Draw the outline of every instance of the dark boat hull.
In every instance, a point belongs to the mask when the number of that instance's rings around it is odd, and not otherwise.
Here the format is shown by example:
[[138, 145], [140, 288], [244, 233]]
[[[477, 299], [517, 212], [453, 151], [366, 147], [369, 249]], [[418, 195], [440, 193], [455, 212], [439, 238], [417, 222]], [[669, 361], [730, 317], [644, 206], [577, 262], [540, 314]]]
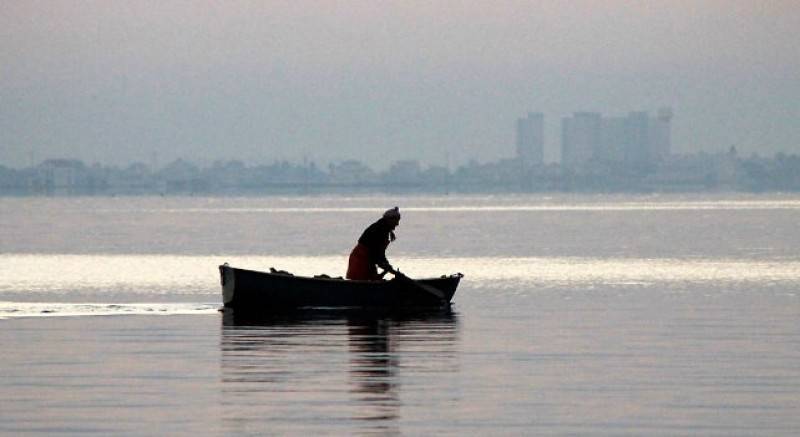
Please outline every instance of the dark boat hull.
[[224, 264], [220, 268], [224, 307], [235, 308], [239, 311], [250, 311], [259, 312], [292, 308], [379, 308], [394, 309], [422, 307], [438, 307], [449, 306], [460, 280], [463, 275], [459, 274], [429, 279], [421, 279], [417, 281], [442, 292], [444, 298], [440, 299], [422, 287], [418, 287], [398, 279], [383, 281], [357, 281], [328, 278], [310, 278], [277, 273], [269, 273], [235, 268]]

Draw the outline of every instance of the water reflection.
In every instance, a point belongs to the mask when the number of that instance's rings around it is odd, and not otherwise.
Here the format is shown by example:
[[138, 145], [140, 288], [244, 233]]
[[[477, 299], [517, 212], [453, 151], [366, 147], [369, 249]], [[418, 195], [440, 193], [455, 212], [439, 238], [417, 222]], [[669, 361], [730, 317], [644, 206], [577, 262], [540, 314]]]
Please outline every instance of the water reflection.
[[[229, 261], [238, 267], [262, 271], [274, 265], [299, 275], [313, 275], [326, 272], [335, 276], [343, 273], [343, 256], [237, 256], [227, 259], [216, 256], [151, 255], [84, 255], [0, 254], [0, 301], [62, 301], [80, 296], [82, 302], [121, 301], [109, 296], [109, 289], [129, 301], [143, 302], [183, 295], [206, 296], [200, 300], [219, 302], [219, 274], [217, 268], [208, 268]], [[664, 284], [707, 284], [748, 287], [765, 285], [795, 287], [800, 276], [800, 260], [796, 256], [776, 257], [769, 241], [760, 241], [747, 256], [739, 258], [699, 257], [668, 258], [660, 254], [650, 257], [643, 253], [632, 256], [523, 256], [397, 257], [396, 261], [419, 277], [435, 277], [457, 269], [468, 273], [468, 283], [473, 287], [516, 287], [522, 284], [528, 289], [590, 287], [601, 285], [635, 285], [662, 288]], [[461, 293], [456, 293], [455, 300], [459, 301]]]
[[391, 325], [390, 321], [383, 319], [350, 320], [348, 322], [348, 338], [350, 354], [350, 375], [353, 387], [352, 392], [357, 394], [357, 401], [370, 408], [362, 409], [358, 418], [365, 420], [392, 420], [397, 418], [397, 411], [399, 406], [397, 373], [398, 363], [397, 350], [391, 335]]
[[418, 390], [435, 375], [452, 374], [457, 363], [458, 324], [456, 315], [450, 311], [411, 315], [352, 312], [303, 312], [254, 318], [234, 311], [225, 311], [223, 318], [221, 342], [222, 358], [221, 366], [223, 414], [227, 431], [251, 433], [265, 432], [280, 433], [282, 429], [313, 432], [337, 429], [391, 434], [399, 432], [399, 422], [404, 408], [413, 408], [403, 404], [403, 384], [412, 385]]

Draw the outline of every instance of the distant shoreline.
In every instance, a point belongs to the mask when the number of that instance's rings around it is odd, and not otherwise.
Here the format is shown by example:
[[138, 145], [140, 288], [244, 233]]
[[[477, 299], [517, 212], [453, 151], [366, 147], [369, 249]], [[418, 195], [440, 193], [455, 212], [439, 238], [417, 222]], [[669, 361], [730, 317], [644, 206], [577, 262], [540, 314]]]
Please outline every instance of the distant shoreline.
[[158, 169], [139, 162], [123, 167], [89, 164], [73, 159], [49, 159], [31, 167], [15, 169], [0, 165], [0, 196], [125, 195], [296, 195], [379, 193], [402, 194], [450, 194], [599, 193], [677, 193], [728, 192], [761, 193], [800, 192], [800, 156], [780, 154], [768, 159], [755, 155], [742, 159], [733, 148], [727, 152], [714, 154], [673, 155], [657, 162], [643, 163], [592, 161], [576, 166], [554, 164], [524, 165], [518, 158], [486, 163], [471, 162], [455, 169], [436, 165], [424, 167], [416, 160], [396, 161], [388, 170], [377, 172], [358, 160], [348, 160], [321, 168], [311, 161], [299, 164], [282, 161], [266, 165], [248, 165], [240, 161], [220, 161], [203, 168], [181, 158]]

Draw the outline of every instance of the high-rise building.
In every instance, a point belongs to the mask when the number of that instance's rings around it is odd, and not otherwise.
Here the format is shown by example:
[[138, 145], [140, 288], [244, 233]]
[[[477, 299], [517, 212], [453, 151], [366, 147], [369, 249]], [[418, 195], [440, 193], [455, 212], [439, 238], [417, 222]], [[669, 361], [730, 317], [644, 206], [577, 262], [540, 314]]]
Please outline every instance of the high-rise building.
[[528, 113], [526, 118], [521, 118], [517, 120], [516, 129], [516, 149], [517, 157], [525, 168], [529, 168], [543, 164], [544, 159], [544, 115], [541, 113]]
[[586, 112], [575, 112], [573, 116], [562, 120], [562, 165], [573, 168], [581, 165], [591, 160], [597, 151], [600, 144], [601, 122], [601, 115], [598, 113]]
[[653, 158], [657, 161], [662, 161], [671, 155], [671, 121], [673, 114], [671, 108], [663, 107], [658, 110], [656, 118], [651, 120], [649, 131], [650, 136], [649, 140], [651, 147], [651, 151]]
[[629, 113], [625, 120], [624, 145], [624, 162], [633, 165], [645, 165], [653, 162], [651, 150], [649, 130], [649, 117], [648, 112], [638, 111]]
[[600, 140], [600, 144], [593, 157], [598, 160], [604, 162], [621, 162], [625, 160], [626, 150], [626, 117], [610, 117], [606, 118], [602, 118], [601, 125]]
[[671, 147], [670, 133], [672, 112], [667, 108], [660, 108], [656, 118], [651, 118], [646, 111], [632, 112], [623, 117], [602, 117], [599, 113], [585, 112], [575, 112], [572, 117], [563, 118], [562, 127], [562, 165], [571, 168], [579, 167], [591, 161], [613, 163], [622, 163], [635, 166], [653, 164], [663, 160], [669, 156]]

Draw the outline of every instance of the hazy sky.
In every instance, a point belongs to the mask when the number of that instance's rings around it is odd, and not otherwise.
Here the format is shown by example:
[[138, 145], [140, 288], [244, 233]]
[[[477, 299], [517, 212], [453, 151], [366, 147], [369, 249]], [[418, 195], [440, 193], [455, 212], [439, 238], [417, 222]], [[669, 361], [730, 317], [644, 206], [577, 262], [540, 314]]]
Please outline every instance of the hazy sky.
[[673, 151], [720, 150], [735, 145], [743, 153], [800, 152], [800, 0], [524, 1], [167, 1], [70, 1], [0, 0], [0, 165], [21, 166], [49, 157], [75, 157], [91, 162], [119, 164], [137, 160], [149, 163], [157, 150], [160, 165], [179, 156], [207, 164], [217, 159], [240, 159], [259, 164], [277, 159], [326, 161], [356, 157], [378, 169], [399, 158], [457, 165], [471, 158], [484, 162], [514, 155], [514, 120], [528, 111], [545, 112], [547, 158], [558, 159], [560, 118], [576, 110], [593, 110], [612, 115], [667, 106], [674, 108]]

